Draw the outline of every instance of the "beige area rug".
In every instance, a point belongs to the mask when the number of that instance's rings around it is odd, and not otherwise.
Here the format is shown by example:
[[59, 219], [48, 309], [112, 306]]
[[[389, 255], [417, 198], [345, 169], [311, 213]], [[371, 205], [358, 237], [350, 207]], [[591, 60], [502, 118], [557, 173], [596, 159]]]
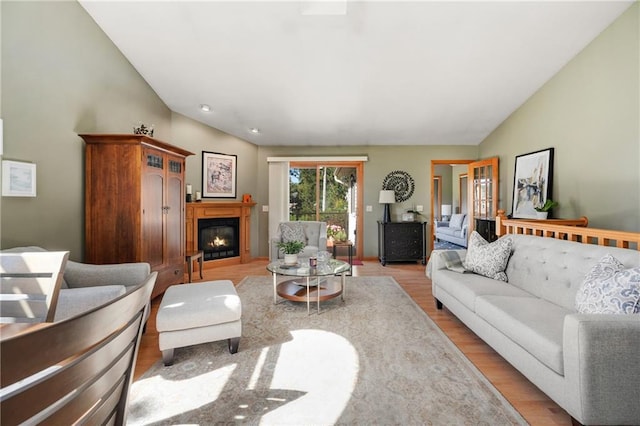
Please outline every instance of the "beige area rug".
[[338, 298], [322, 303], [320, 315], [314, 309], [308, 316], [306, 304], [283, 301], [274, 306], [271, 277], [247, 277], [237, 287], [243, 306], [243, 333], [238, 354], [229, 354], [226, 342], [215, 342], [176, 350], [174, 366], [165, 367], [159, 361], [133, 385], [130, 396], [128, 425], [225, 424], [323, 425], [338, 424], [421, 425], [492, 425], [527, 424], [524, 420], [452, 343], [391, 277], [348, 277], [345, 302]]

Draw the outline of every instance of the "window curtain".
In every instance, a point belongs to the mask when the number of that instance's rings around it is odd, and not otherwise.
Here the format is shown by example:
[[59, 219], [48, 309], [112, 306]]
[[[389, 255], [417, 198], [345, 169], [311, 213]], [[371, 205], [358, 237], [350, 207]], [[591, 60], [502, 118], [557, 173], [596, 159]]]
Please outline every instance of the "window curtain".
[[[289, 161], [275, 161], [269, 163], [269, 238], [269, 242], [277, 233], [278, 227], [280, 223], [289, 220]], [[269, 250], [271, 250], [271, 244], [269, 244]], [[269, 254], [271, 259], [271, 252]]]

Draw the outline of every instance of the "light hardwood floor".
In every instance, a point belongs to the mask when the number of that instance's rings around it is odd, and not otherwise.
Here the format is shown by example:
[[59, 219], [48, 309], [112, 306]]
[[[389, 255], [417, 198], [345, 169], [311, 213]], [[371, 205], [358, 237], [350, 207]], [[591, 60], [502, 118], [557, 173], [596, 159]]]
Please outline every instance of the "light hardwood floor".
[[[445, 308], [439, 311], [435, 308], [430, 282], [424, 275], [425, 266], [418, 264], [388, 264], [384, 267], [376, 260], [364, 260], [363, 266], [354, 266], [354, 276], [392, 276], [467, 357], [492, 383], [531, 425], [571, 425], [571, 419], [569, 415], [512, 367]], [[135, 374], [135, 379], [139, 378], [145, 371], [162, 357], [158, 348], [158, 336], [155, 325], [155, 317], [161, 298], [153, 299], [151, 315], [141, 342]], [[246, 276], [269, 275], [266, 266], [268, 262], [263, 258], [246, 264], [205, 269], [204, 279], [200, 281], [198, 272], [194, 272], [194, 282], [221, 279], [230, 279], [236, 285]]]

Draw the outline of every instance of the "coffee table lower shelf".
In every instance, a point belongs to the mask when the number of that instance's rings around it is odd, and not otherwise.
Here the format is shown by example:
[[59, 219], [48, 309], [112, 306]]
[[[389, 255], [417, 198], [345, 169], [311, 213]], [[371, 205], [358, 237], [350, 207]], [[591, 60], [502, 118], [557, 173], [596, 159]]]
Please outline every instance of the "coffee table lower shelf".
[[297, 302], [307, 302], [307, 299], [311, 302], [324, 301], [329, 300], [342, 295], [343, 291], [342, 285], [334, 279], [321, 279], [319, 285], [316, 286], [315, 279], [312, 279], [309, 287], [309, 300], [307, 297], [307, 290], [306, 279], [296, 279], [280, 282], [276, 287], [277, 295], [285, 299]]

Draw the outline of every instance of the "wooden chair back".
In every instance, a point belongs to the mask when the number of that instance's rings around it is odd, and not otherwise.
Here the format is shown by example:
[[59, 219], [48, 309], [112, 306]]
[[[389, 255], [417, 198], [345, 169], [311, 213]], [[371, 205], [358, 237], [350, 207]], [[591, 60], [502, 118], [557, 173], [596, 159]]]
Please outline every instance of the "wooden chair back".
[[53, 322], [59, 293], [62, 282], [64, 269], [70, 252], [26, 252], [22, 253], [0, 253], [0, 323], [27, 322]]
[[0, 345], [0, 425], [28, 424], [125, 424], [128, 393], [132, 380], [143, 324], [150, 306], [150, 297], [158, 272], [152, 272], [146, 281], [118, 298], [83, 314], [55, 323], [36, 324], [25, 330], [25, 324], [9, 324], [2, 327]]

